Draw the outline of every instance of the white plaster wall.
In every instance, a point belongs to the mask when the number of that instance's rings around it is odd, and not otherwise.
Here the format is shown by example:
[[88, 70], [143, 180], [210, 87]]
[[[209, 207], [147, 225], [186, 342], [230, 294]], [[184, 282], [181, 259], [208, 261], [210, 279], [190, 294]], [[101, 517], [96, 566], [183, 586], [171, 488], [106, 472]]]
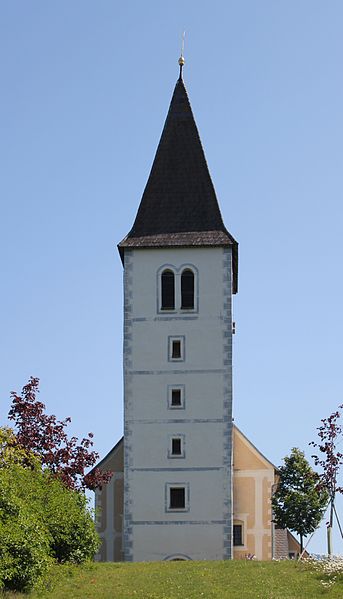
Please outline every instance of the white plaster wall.
[[[149, 420], [152, 416], [155, 421], [168, 418], [179, 419], [194, 419], [200, 416], [204, 419], [217, 419], [223, 417], [223, 408], [222, 404], [223, 384], [222, 376], [215, 373], [204, 372], [192, 375], [180, 371], [178, 374], [169, 373], [152, 376], [144, 375], [133, 377], [132, 390], [135, 400], [131, 412], [131, 417], [135, 420]], [[185, 385], [185, 409], [168, 410], [167, 393], [168, 385]]]
[[[227, 278], [232, 275], [222, 248], [199, 248], [179, 249], [171, 248], [154, 250], [133, 250], [130, 259], [130, 267], [126, 274], [126, 318], [124, 344], [127, 355], [125, 375], [125, 502], [126, 518], [125, 539], [127, 559], [140, 560], [164, 559], [170, 554], [186, 554], [193, 559], [222, 559], [227, 553], [229, 534], [227, 501], [231, 499], [230, 475], [227, 464], [230, 460], [228, 447], [228, 430], [231, 425], [231, 414], [227, 399], [231, 394], [231, 327], [230, 294]], [[194, 265], [198, 272], [196, 287], [199, 291], [197, 299], [197, 311], [158, 311], [158, 272], [163, 265], [171, 265], [181, 274], [183, 264]], [[165, 484], [174, 482], [188, 484], [190, 491], [190, 503], [188, 512], [168, 512], [165, 508]], [[168, 385], [185, 385], [185, 409], [168, 410], [167, 395]], [[168, 360], [168, 336], [185, 336], [185, 359], [181, 362]], [[168, 458], [169, 439], [172, 434], [185, 436], [185, 458]]]
[[[154, 424], [134, 423], [132, 430], [134, 438], [133, 456], [135, 467], [140, 468], [152, 465], [156, 468], [190, 468], [196, 465], [203, 467], [221, 467], [223, 463], [223, 441], [224, 429], [222, 423], [202, 422], [182, 422], [170, 423], [166, 422], [159, 425]], [[184, 435], [185, 451], [185, 457], [168, 457], [169, 441], [170, 436]]]
[[[149, 483], [148, 486], [146, 472], [137, 472], [134, 478], [132, 489], [134, 520], [140, 522], [145, 521], [154, 522], [159, 520], [166, 521], [182, 521], [187, 522], [195, 520], [209, 521], [222, 520], [222, 492], [224, 481], [223, 471], [198, 472], [182, 471], [172, 472], [158, 472], [150, 473], [148, 477]], [[188, 511], [168, 512], [165, 508], [165, 482], [172, 483], [189, 483], [190, 505]], [[190, 534], [192, 529], [190, 524]]]
[[[200, 560], [209, 559], [209, 554], [211, 559], [218, 560], [222, 559], [223, 551], [222, 544], [217, 540], [222, 538], [222, 526], [218, 525], [208, 525], [204, 524], [198, 525], [195, 524], [191, 525], [186, 525], [168, 526], [164, 525], [146, 526], [137, 526], [135, 532], [135, 557], [136, 561], [145, 561], [148, 554], [150, 561], [159, 561], [180, 553], [194, 560]], [[175, 551], [176, 547], [182, 548], [182, 552]]]
[[156, 311], [156, 274], [162, 265], [171, 265], [178, 269], [184, 265], [192, 264], [201, 269], [200, 277], [201, 293], [199, 300], [199, 308], [202, 318], [211, 317], [222, 314], [222, 264], [223, 252], [222, 248], [198, 248], [145, 249], [133, 250], [134, 272], [132, 289], [133, 293], [133, 312], [137, 315], [153, 318], [157, 316]]
[[182, 362], [168, 361], [168, 336], [180, 336], [185, 335], [185, 369], [212, 370], [222, 366], [222, 341], [223, 321], [218, 318], [203, 318], [199, 316], [196, 321], [191, 320], [153, 321], [135, 322], [133, 326], [135, 339], [133, 358], [133, 371], [162, 370], [166, 372], [181, 368]]

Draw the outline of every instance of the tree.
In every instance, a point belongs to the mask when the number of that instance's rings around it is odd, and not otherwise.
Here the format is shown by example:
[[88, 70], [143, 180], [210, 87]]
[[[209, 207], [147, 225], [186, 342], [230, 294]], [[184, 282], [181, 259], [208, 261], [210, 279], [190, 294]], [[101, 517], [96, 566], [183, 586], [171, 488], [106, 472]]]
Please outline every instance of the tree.
[[0, 428], [0, 588], [21, 591], [26, 591], [36, 586], [45, 576], [53, 561], [80, 563], [88, 559], [92, 559], [99, 546], [99, 541], [92, 515], [88, 509], [85, 494], [69, 488], [47, 469], [42, 470], [39, 458], [14, 443], [14, 434], [10, 429]]
[[43, 579], [48, 571], [52, 561], [49, 555], [49, 539], [47, 531], [40, 520], [31, 510], [29, 506], [15, 495], [16, 486], [14, 473], [11, 468], [6, 472], [11, 475], [12, 487], [3, 487], [4, 477], [0, 469], [0, 590], [29, 591]]
[[297, 448], [293, 448], [290, 455], [284, 458], [284, 465], [279, 468], [279, 480], [277, 488], [272, 498], [272, 503], [274, 518], [274, 522], [282, 528], [288, 528], [300, 536], [300, 541], [301, 553], [303, 549], [303, 538], [314, 531], [319, 525], [326, 507], [328, 499], [328, 495], [326, 490], [322, 488], [318, 490], [319, 476], [311, 467], [307, 461], [303, 452]]
[[71, 489], [83, 489], [87, 488], [92, 490], [105, 484], [111, 479], [112, 471], [103, 472], [95, 468], [91, 473], [85, 474], [86, 469], [94, 466], [99, 456], [95, 451], [91, 450], [93, 434], [89, 434], [79, 442], [75, 436], [69, 438], [65, 429], [71, 421], [69, 417], [61, 421], [57, 420], [56, 415], [45, 415], [45, 406], [42, 402], [38, 401], [36, 396], [39, 392], [39, 378], [31, 377], [28, 383], [24, 386], [20, 395], [15, 392], [11, 393], [12, 403], [9, 413], [9, 419], [14, 421], [16, 432], [16, 441], [23, 448], [40, 457], [42, 467], [47, 469], [61, 479], [66, 486]]
[[12, 430], [6, 427], [0, 427], [0, 590], [28, 591], [38, 584], [45, 576], [52, 562], [49, 552], [49, 534], [41, 519], [41, 514], [36, 514], [27, 500], [27, 487], [24, 483], [20, 474], [28, 472], [32, 481], [41, 474], [39, 459], [18, 446], [15, 436]]
[[340, 467], [343, 463], [343, 453], [337, 450], [337, 445], [342, 439], [342, 426], [339, 422], [343, 405], [340, 405], [337, 411], [333, 412], [329, 417], [321, 420], [321, 426], [317, 428], [320, 441], [318, 443], [314, 442], [309, 443], [314, 447], [319, 449], [320, 455], [313, 455], [314, 460], [316, 465], [322, 467], [322, 472], [320, 475], [320, 487], [326, 489], [329, 497], [330, 507], [330, 515], [327, 528], [328, 554], [332, 555], [332, 532], [335, 509], [335, 499], [336, 493], [343, 493], [343, 487], [338, 485], [338, 476]]

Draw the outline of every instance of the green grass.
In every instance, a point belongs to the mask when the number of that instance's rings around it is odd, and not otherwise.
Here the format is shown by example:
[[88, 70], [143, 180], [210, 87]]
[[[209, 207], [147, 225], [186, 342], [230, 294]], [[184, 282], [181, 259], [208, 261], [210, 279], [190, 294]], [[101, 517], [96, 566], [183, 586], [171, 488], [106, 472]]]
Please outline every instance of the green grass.
[[[56, 566], [51, 576], [50, 591], [29, 594], [29, 599], [144, 599], [287, 599], [314, 599], [327, 597], [331, 599], [343, 597], [343, 579], [338, 580], [330, 590], [325, 590], [320, 581], [320, 575], [301, 564], [287, 561], [281, 562], [253, 562], [240, 560], [239, 561], [209, 562], [102, 563], [83, 566]], [[26, 596], [18, 594], [6, 593], [4, 599], [18, 599]]]

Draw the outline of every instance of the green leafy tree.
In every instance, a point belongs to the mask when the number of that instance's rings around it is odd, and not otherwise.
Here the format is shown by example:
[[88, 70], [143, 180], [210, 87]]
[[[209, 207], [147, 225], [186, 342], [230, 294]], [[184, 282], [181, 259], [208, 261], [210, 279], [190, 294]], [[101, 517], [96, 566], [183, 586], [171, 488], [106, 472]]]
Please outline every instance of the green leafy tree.
[[10, 429], [0, 428], [0, 588], [22, 591], [27, 591], [36, 586], [44, 579], [52, 561], [81, 563], [93, 557], [99, 546], [99, 541], [92, 516], [87, 507], [87, 499], [83, 493], [69, 488], [48, 470], [43, 470], [39, 458], [16, 444], [15, 437]]
[[9, 427], [0, 427], [0, 468], [3, 468], [11, 466], [15, 464], [20, 464], [27, 467], [40, 469], [41, 465], [40, 459], [28, 450], [19, 445], [17, 438], [13, 430]]
[[87, 506], [87, 499], [84, 494], [68, 488], [49, 473], [44, 472], [44, 477], [48, 483], [40, 486], [40, 494], [36, 500], [36, 509], [40, 510], [44, 503], [44, 520], [50, 536], [50, 553], [58, 562], [67, 562], [80, 563], [93, 558], [99, 546], [99, 538], [96, 532], [93, 517]]
[[328, 502], [328, 494], [326, 490], [319, 487], [319, 476], [311, 467], [305, 457], [304, 453], [297, 448], [293, 448], [290, 455], [284, 458], [284, 465], [279, 468], [279, 480], [277, 488], [272, 498], [272, 502], [274, 522], [282, 528], [287, 528], [299, 535], [301, 551], [303, 550], [303, 540], [307, 535], [311, 533], [319, 526]]
[[16, 463], [7, 464], [5, 468], [0, 468], [0, 589], [26, 592], [38, 585], [45, 577], [53, 560], [50, 555], [50, 536], [41, 516], [35, 513], [30, 504], [23, 499], [26, 488], [22, 474], [29, 474], [32, 480], [42, 477], [39, 470], [29, 470]]

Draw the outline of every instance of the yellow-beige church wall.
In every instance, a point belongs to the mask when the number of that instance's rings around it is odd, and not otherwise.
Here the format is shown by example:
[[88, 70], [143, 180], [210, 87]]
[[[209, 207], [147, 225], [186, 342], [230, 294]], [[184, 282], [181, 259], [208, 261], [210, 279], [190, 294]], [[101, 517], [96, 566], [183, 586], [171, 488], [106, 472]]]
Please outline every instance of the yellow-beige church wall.
[[260, 560], [270, 560], [272, 556], [272, 538], [273, 530], [271, 506], [271, 498], [272, 490], [275, 480], [275, 468], [250, 442], [238, 429], [234, 426], [233, 448], [233, 523], [242, 525], [242, 545], [234, 546], [234, 559], [243, 559], [254, 556]]
[[113, 449], [101, 462], [98, 466], [101, 470], [111, 470], [113, 475], [109, 483], [101, 488], [96, 490], [95, 495], [96, 527], [101, 541], [101, 545], [95, 558], [98, 561], [123, 561], [122, 540], [123, 499], [123, 443], [119, 442]]
[[106, 529], [107, 525], [106, 519], [107, 513], [107, 485], [104, 485], [101, 490], [97, 490], [98, 497], [96, 513], [97, 523], [97, 530], [99, 534], [104, 533]]

